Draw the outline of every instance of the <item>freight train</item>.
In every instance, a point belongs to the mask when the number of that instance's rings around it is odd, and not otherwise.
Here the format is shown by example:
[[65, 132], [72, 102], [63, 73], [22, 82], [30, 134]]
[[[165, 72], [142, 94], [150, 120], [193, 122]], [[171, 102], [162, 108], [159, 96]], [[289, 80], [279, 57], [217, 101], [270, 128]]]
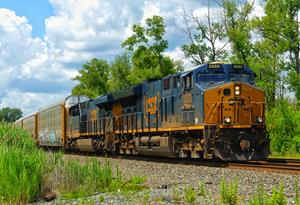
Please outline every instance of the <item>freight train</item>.
[[134, 155], [138, 154], [143, 155], [188, 158], [215, 159], [227, 161], [265, 160], [269, 154], [269, 140], [266, 133], [265, 116], [265, 96], [263, 91], [254, 85], [255, 73], [245, 65], [234, 64], [210, 63], [198, 66], [190, 70], [170, 75], [160, 79], [146, 81], [140, 84], [92, 99], [85, 96], [70, 96], [58, 103], [38, 110], [36, 113], [17, 120], [15, 124], [20, 126], [29, 131], [40, 147], [54, 147], [72, 151]]

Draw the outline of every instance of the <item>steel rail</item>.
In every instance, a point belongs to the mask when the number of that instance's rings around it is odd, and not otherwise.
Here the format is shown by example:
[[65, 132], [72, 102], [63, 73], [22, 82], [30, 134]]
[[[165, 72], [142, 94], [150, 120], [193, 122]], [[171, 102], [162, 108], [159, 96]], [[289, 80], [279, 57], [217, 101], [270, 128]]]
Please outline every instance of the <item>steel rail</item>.
[[189, 159], [185, 158], [171, 158], [163, 157], [147, 156], [133, 155], [135, 156], [129, 155], [105, 155], [107, 156], [91, 153], [65, 153], [65, 155], [93, 156], [98, 157], [104, 157], [114, 159], [121, 159], [142, 161], [146, 161], [158, 163], [166, 163], [182, 165], [206, 166], [211, 167], [216, 167], [227, 168], [248, 170], [270, 172], [278, 172], [286, 174], [295, 174], [300, 175], [300, 160], [294, 159], [285, 159], [269, 158], [265, 161], [259, 161], [237, 162], [225, 162], [210, 160]]

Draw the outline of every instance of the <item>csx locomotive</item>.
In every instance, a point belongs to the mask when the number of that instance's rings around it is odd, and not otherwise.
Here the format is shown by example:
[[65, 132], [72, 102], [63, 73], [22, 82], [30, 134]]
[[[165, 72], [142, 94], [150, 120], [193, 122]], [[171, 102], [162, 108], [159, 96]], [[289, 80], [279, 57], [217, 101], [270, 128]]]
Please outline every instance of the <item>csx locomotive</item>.
[[266, 159], [269, 153], [269, 141], [266, 133], [265, 118], [265, 96], [263, 91], [255, 86], [254, 81], [255, 73], [245, 65], [233, 64], [212, 63], [198, 66], [189, 71], [173, 74], [158, 80], [148, 80], [138, 85], [100, 96], [94, 99], [90, 99], [85, 96], [70, 96], [61, 102], [39, 110], [33, 114], [18, 120], [17, 124], [30, 132], [40, 147], [55, 147], [67, 150], [88, 152], [126, 154], [131, 155], [135, 154], [187, 158], [217, 159], [225, 161], [235, 161], [258, 160]]

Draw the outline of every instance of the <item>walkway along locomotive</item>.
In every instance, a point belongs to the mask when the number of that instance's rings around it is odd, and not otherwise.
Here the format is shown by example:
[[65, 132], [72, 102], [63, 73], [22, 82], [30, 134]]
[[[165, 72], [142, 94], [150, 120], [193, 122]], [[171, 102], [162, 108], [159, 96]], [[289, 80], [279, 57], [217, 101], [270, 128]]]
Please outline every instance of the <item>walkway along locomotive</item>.
[[136, 154], [187, 158], [185, 157], [210, 159], [214, 158], [227, 161], [263, 160], [269, 155], [269, 141], [266, 134], [265, 117], [265, 96], [263, 91], [254, 85], [254, 72], [244, 65], [211, 63], [198, 66], [191, 70], [168, 76], [158, 80], [148, 80], [141, 84], [92, 99], [82, 96], [70, 96], [60, 103], [44, 108], [29, 116], [20, 119], [16, 123], [30, 132], [37, 142], [39, 146], [54, 147], [77, 151], [97, 152], [101, 153], [106, 152], [120, 154]]

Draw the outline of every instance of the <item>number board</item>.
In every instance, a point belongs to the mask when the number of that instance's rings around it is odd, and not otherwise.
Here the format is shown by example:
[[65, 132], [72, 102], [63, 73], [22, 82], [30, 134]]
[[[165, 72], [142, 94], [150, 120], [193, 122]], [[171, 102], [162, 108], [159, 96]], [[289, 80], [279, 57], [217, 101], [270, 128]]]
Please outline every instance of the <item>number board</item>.
[[243, 69], [243, 65], [241, 64], [234, 64], [232, 65], [233, 69]]
[[209, 64], [208, 67], [210, 69], [220, 69], [221, 67], [221, 65], [219, 64]]

